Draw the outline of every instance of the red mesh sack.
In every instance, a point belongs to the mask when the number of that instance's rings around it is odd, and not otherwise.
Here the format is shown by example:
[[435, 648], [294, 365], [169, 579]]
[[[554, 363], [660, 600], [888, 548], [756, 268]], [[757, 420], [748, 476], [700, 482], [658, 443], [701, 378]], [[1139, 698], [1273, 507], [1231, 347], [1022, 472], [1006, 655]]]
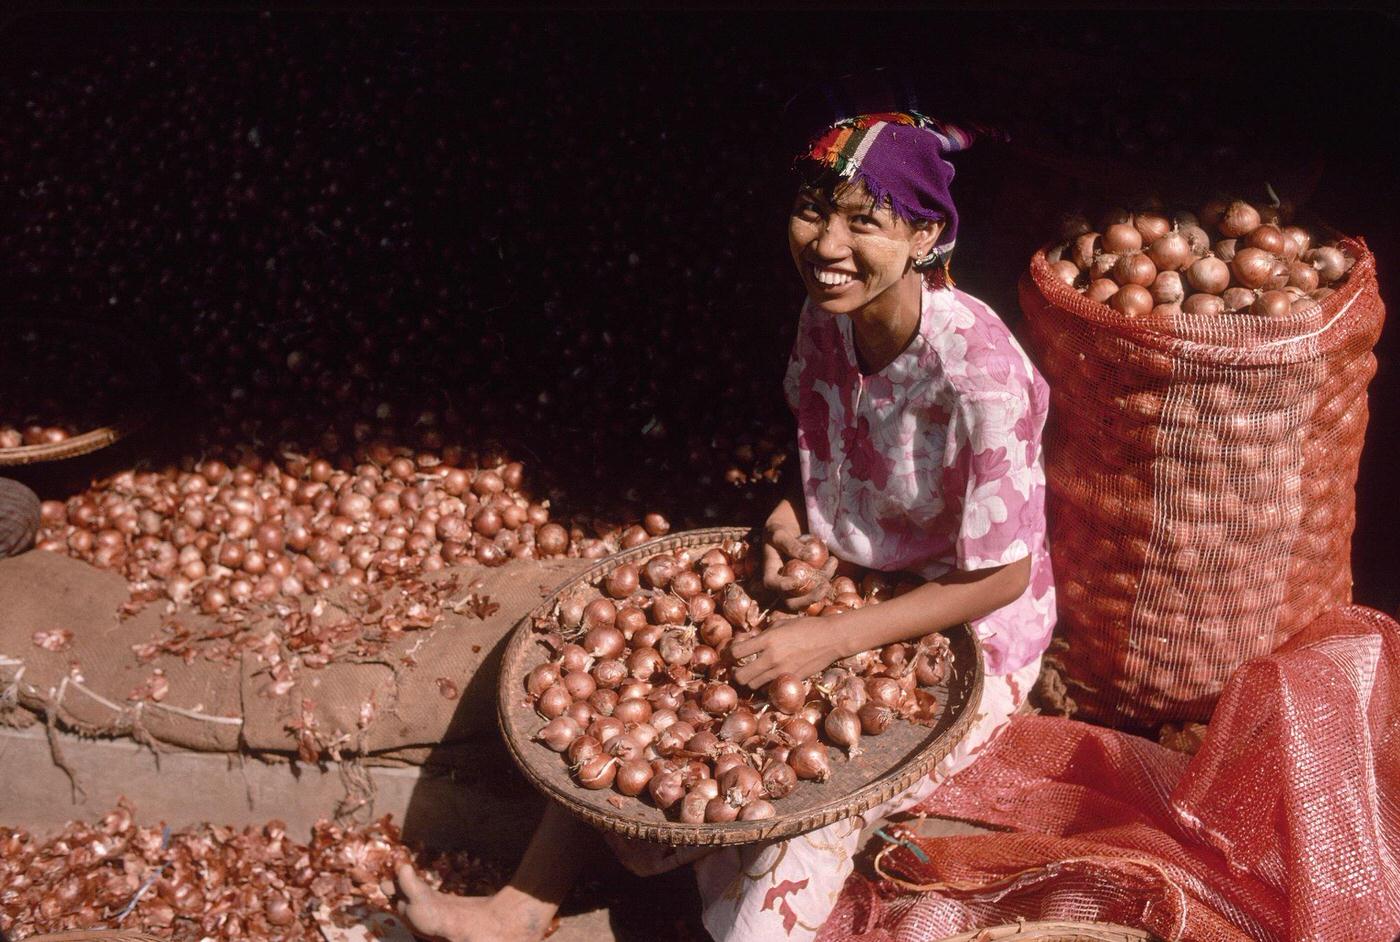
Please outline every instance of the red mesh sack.
[[1057, 585], [1064, 673], [1084, 717], [1109, 724], [1145, 726], [1172, 720], [1204, 720], [1230, 673], [1242, 662], [1275, 649], [1324, 610], [1351, 602], [1350, 542], [1354, 526], [1354, 487], [1367, 418], [1366, 388], [1377, 364], [1372, 351], [1384, 318], [1373, 257], [1359, 238], [1344, 242], [1357, 261], [1338, 290], [1310, 310], [1274, 319], [1243, 313], [1205, 317], [1184, 315], [1129, 318], [1074, 291], [1051, 272], [1043, 251], [1035, 255], [1019, 289], [1029, 340], [1051, 388], [1051, 412], [1045, 440], [1048, 486], [1049, 539]]
[[1400, 927], [1400, 626], [1379, 612], [1350, 606], [1324, 614], [1278, 652], [1248, 662], [1232, 677], [1219, 702], [1200, 754], [1188, 758], [1137, 736], [1063, 719], [1035, 716], [1017, 718], [979, 761], [936, 791], [921, 811], [1019, 830], [1015, 832], [923, 839], [897, 831], [908, 843], [887, 845], [874, 859], [879, 880], [850, 879], [817, 942], [927, 940], [1025, 918], [1123, 924], [1171, 941], [1238, 942], [1321, 940], [1392, 941]]

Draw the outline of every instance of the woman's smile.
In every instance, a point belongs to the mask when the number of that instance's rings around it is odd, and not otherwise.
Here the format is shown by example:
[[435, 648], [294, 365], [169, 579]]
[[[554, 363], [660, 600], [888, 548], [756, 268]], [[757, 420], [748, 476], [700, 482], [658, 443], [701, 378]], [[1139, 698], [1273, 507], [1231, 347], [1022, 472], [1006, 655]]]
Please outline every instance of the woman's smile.
[[855, 273], [849, 269], [818, 265], [809, 263], [807, 267], [812, 279], [816, 282], [818, 287], [829, 293], [836, 293], [856, 283]]

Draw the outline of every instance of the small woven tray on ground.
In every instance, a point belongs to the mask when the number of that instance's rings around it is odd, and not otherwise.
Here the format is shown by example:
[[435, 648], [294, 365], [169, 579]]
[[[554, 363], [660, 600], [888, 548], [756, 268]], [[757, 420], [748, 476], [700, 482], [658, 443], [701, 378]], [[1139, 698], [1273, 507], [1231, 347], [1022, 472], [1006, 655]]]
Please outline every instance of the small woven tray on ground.
[[[124, 413], [108, 423], [55, 443], [30, 445], [0, 449], [0, 466], [21, 466], [76, 457], [108, 447], [141, 427], [150, 417], [142, 401], [131, 401], [124, 404]], [[149, 356], [140, 354], [135, 343], [100, 325], [52, 319], [10, 317], [0, 320], [0, 337], [12, 336], [12, 332], [27, 328], [43, 330], [66, 342], [103, 345], [111, 354], [112, 364], [135, 371], [140, 363], [148, 371], [156, 370]], [[156, 378], [150, 375], [144, 384], [146, 397], [155, 395]]]
[[0, 466], [20, 466], [81, 456], [101, 449], [113, 444], [132, 432], [140, 423], [131, 418], [120, 423], [91, 430], [56, 443], [24, 446], [0, 450]]
[[778, 815], [763, 821], [692, 825], [670, 821], [663, 812], [640, 799], [624, 798], [621, 810], [608, 803], [613, 790], [588, 791], [575, 784], [562, 757], [531, 739], [544, 721], [537, 715], [525, 692], [524, 677], [547, 656], [533, 629], [533, 616], [551, 611], [559, 598], [583, 585], [595, 585], [618, 566], [683, 547], [708, 548], [752, 535], [746, 529], [729, 527], [697, 530], [657, 539], [610, 557], [562, 587], [516, 625], [502, 660], [498, 704], [500, 724], [507, 744], [518, 765], [537, 788], [591, 824], [632, 838], [672, 845], [718, 845], [751, 843], [796, 835], [854, 816], [900, 793], [933, 768], [968, 731], [981, 698], [983, 679], [979, 641], [968, 625], [948, 630], [954, 662], [948, 678], [932, 690], [942, 710], [933, 728], [897, 721], [882, 736], [862, 738], [863, 753], [850, 761], [833, 752], [832, 777], [825, 783], [804, 782], [789, 796], [775, 803]]
[[1137, 929], [1104, 923], [1078, 923], [1054, 921], [1035, 921], [986, 928], [945, 938], [937, 942], [998, 942], [1002, 940], [1017, 940], [1021, 942], [1154, 942], [1156, 937]]

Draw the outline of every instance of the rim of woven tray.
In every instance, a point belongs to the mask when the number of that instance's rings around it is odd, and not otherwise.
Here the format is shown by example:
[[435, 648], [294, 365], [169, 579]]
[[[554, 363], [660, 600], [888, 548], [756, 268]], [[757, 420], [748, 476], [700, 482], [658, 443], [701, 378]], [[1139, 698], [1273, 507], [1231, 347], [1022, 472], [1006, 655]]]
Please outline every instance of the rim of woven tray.
[[1029, 940], [1043, 940], [1047, 942], [1058, 942], [1062, 940], [1093, 940], [1097, 942], [1157, 942], [1157, 937], [1142, 930], [1117, 924], [1097, 922], [1028, 921], [987, 927], [936, 940], [939, 942], [993, 942], [1004, 939]]
[[[1343, 288], [1319, 302], [1316, 312], [1296, 322], [1290, 318], [1279, 320], [1291, 326], [1294, 332], [1269, 340], [1251, 339], [1249, 347], [1189, 340], [1176, 334], [1169, 318], [1160, 316], [1126, 317], [1104, 303], [1092, 301], [1052, 273], [1045, 253], [1057, 243], [1047, 243], [1033, 254], [1025, 276], [1044, 300], [1065, 313], [1149, 348], [1165, 351], [1173, 356], [1209, 364], [1237, 366], [1273, 366], [1313, 359], [1343, 346], [1367, 326], [1358, 318], [1344, 315], [1376, 281], [1375, 259], [1362, 236], [1348, 237], [1324, 226], [1357, 256]], [[1023, 303], [1027, 318], [1034, 318], [1038, 312]], [[1240, 318], [1255, 318], [1247, 313]], [[1378, 334], [1379, 324], [1371, 329]], [[1315, 343], [1302, 342], [1311, 337]]]
[[[81, 456], [109, 446], [131, 434], [147, 422], [150, 413], [138, 401], [122, 404], [123, 415], [117, 422], [86, 431], [59, 442], [0, 449], [0, 466], [20, 466]], [[0, 337], [13, 325], [31, 325], [41, 329], [55, 328], [68, 334], [101, 335], [103, 343], [111, 344], [116, 353], [129, 352], [133, 344], [125, 338], [99, 325], [58, 318], [47, 318], [29, 315], [0, 318]], [[145, 392], [150, 393], [157, 387], [153, 375], [145, 384]], [[157, 368], [152, 363], [148, 368], [153, 371]], [[134, 357], [128, 362], [139, 362]]]
[[69, 438], [57, 443], [25, 446], [0, 450], [0, 466], [19, 466], [76, 457], [96, 451], [111, 445], [135, 431], [144, 421], [144, 414], [134, 413], [117, 425], [101, 427]]
[[549, 610], [563, 593], [584, 582], [592, 584], [622, 564], [680, 547], [711, 544], [738, 539], [750, 540], [756, 530], [742, 527], [713, 527], [659, 538], [613, 555], [561, 585], [515, 625], [503, 657], [497, 700], [498, 724], [513, 760], [535, 787], [593, 825], [635, 839], [677, 846], [716, 846], [757, 842], [800, 834], [853, 816], [895, 795], [932, 770], [965, 735], [980, 704], [984, 680], [980, 639], [966, 624], [960, 626], [972, 643], [973, 676], [965, 707], [944, 732], [896, 776], [882, 776], [830, 803], [799, 813], [780, 814], [769, 820], [691, 825], [675, 822], [659, 825], [632, 820], [621, 813], [604, 813], [576, 799], [573, 795], [538, 776], [509, 732], [507, 719], [515, 691], [507, 690], [505, 666], [521, 655], [521, 650], [533, 642], [533, 617]]

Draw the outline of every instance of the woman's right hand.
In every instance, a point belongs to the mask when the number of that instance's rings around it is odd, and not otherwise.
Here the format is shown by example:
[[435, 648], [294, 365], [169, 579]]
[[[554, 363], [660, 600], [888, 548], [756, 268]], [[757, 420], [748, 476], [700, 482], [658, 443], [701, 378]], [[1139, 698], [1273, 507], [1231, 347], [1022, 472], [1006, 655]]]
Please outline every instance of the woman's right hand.
[[782, 575], [781, 571], [786, 561], [794, 557], [799, 550], [800, 529], [784, 520], [774, 520], [783, 508], [781, 503], [765, 526], [763, 550], [763, 585], [780, 597], [781, 604], [790, 612], [800, 612], [825, 597], [830, 579], [834, 576], [838, 563], [836, 556], [831, 556], [821, 570], [821, 578], [817, 579], [807, 592], [798, 594], [801, 584], [795, 578]]

